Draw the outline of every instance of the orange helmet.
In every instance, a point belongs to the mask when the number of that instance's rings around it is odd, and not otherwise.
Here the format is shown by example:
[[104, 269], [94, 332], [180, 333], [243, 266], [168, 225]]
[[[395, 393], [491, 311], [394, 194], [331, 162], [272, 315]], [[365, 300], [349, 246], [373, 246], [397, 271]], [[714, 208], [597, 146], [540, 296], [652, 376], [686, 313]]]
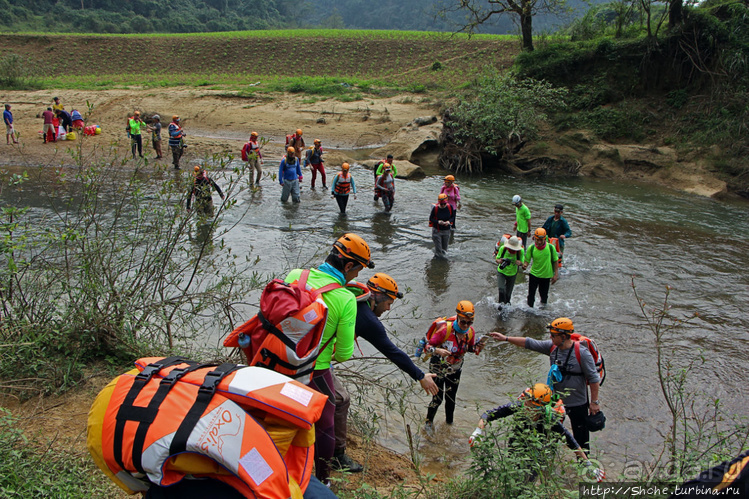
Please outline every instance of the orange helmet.
[[552, 391], [549, 386], [543, 383], [537, 383], [532, 387], [528, 388], [522, 392], [522, 398], [530, 400], [533, 405], [539, 406], [547, 404], [551, 402], [552, 395]]
[[134, 110], [134, 116], [139, 116], [141, 114], [140, 111], [136, 110], [135, 112]]
[[179, 116], [177, 115], [173, 115], [172, 117], [172, 121], [175, 122], [180, 120]]
[[296, 151], [294, 147], [290, 146], [287, 149], [287, 153], [290, 154], [295, 154]]
[[438, 201], [445, 200], [448, 198], [447, 194], [443, 193], [440, 193], [438, 196]]
[[350, 167], [349, 163], [345, 163], [345, 162], [341, 165], [341, 169], [345, 171], [347, 171], [351, 168]]
[[319, 139], [314, 139], [314, 144], [321, 144], [321, 140]]
[[461, 316], [472, 320], [474, 317], [474, 305], [469, 300], [464, 300], [459, 302], [456, 308], [456, 312], [458, 316]]
[[301, 129], [297, 129], [296, 132], [297, 135], [301, 136], [303, 133]]
[[397, 283], [389, 275], [382, 273], [376, 273], [367, 281], [367, 287], [372, 291], [382, 293], [393, 299], [399, 298], [403, 298], [403, 293], [399, 292]]
[[546, 238], [547, 234], [546, 230], [543, 228], [537, 228], [534, 232], [534, 238], [538, 239], [542, 239]]
[[446, 181], [453, 182], [455, 181], [455, 177], [452, 175], [448, 175], [443, 179]]
[[567, 334], [571, 335], [574, 331], [574, 326], [572, 320], [565, 317], [561, 317], [556, 319], [546, 326], [552, 334]]
[[336, 251], [344, 257], [351, 259], [359, 263], [368, 268], [373, 269], [375, 266], [371, 259], [371, 253], [368, 244], [359, 236], [351, 233], [347, 233], [342, 236], [335, 242], [333, 246]]
[[250, 137], [256, 137], [254, 138], [258, 137], [258, 133], [254, 131], [252, 133], [251, 131]]
[[196, 165], [195, 167], [194, 165], [194, 170], [196, 173], [200, 171], [201, 169], [201, 167]]

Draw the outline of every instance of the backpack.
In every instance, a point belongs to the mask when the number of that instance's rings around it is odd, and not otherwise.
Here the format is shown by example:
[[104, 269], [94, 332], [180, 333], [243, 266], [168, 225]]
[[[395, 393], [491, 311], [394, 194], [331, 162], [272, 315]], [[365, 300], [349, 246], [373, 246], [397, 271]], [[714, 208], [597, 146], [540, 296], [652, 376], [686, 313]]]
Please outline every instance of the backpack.
[[307, 289], [307, 281], [310, 271], [305, 268], [297, 281], [287, 283], [280, 279], [274, 279], [266, 286], [261, 295], [259, 312], [248, 321], [234, 330], [225, 340], [223, 344], [227, 347], [239, 347], [246, 354], [248, 366], [259, 366], [276, 371], [305, 384], [309, 383], [313, 373], [315, 362], [320, 352], [325, 349], [333, 337], [321, 346], [322, 335], [326, 324], [328, 309], [321, 296], [325, 292], [342, 287], [339, 283], [332, 283], [317, 289]]
[[[606, 377], [605, 362], [602, 353], [598, 348], [594, 340], [578, 333], [572, 333], [571, 338], [574, 343], [574, 349], [576, 358], [579, 365], [582, 366], [580, 350], [580, 343], [586, 343], [585, 344], [592, 356], [598, 373], [600, 378], [600, 385], [602, 386]], [[551, 348], [550, 355], [556, 348], [556, 346], [552, 346]]]
[[[438, 204], [434, 204], [432, 209], [432, 213], [436, 213], [435, 212], [438, 208], [439, 207]], [[452, 207], [451, 207], [448, 202], [447, 206], [449, 210], [451, 218], [452, 216]], [[431, 220], [429, 222], [429, 227], [433, 227], [433, 224]]]
[[248, 141], [243, 147], [241, 151], [241, 157], [242, 161], [246, 161], [245, 162], [249, 160], [248, 156], [248, 152], [250, 147], [250, 143]]
[[285, 145], [287, 146], [291, 145], [295, 145], [295, 132], [294, 134], [290, 134], [286, 135], [286, 140]]

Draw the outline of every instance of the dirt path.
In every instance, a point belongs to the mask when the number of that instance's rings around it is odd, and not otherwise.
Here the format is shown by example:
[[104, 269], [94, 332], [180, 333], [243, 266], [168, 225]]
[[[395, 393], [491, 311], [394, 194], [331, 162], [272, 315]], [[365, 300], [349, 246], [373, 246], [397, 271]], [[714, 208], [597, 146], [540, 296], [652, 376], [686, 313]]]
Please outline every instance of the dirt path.
[[[331, 99], [316, 101], [307, 97], [291, 95], [251, 98], [233, 97], [222, 91], [184, 88], [157, 89], [121, 89], [92, 92], [80, 91], [64, 91], [6, 92], [1, 98], [12, 105], [16, 129], [20, 132], [21, 148], [3, 146], [2, 163], [25, 163], [47, 164], [55, 159], [55, 145], [59, 150], [76, 142], [42, 143], [39, 133], [42, 129], [42, 119], [36, 117], [50, 104], [53, 96], [58, 95], [67, 110], [77, 109], [85, 115], [88, 100], [94, 106], [86, 123], [101, 125], [102, 135], [87, 139], [86, 143], [108, 148], [111, 143], [119, 144], [123, 154], [130, 149], [125, 130], [126, 119], [137, 109], [146, 117], [158, 113], [165, 128], [174, 114], [180, 115], [189, 145], [187, 159], [228, 151], [237, 154], [253, 129], [269, 141], [263, 152], [267, 158], [281, 158], [286, 135], [301, 127], [304, 137], [310, 146], [314, 138], [319, 138], [328, 150], [376, 147], [385, 144], [398, 129], [417, 116], [436, 114], [432, 105], [415, 103], [403, 96], [378, 99], [368, 99], [346, 103]], [[162, 133], [165, 160], [168, 159], [165, 129]], [[154, 156], [149, 144], [143, 148]], [[328, 156], [334, 163], [338, 158]]]

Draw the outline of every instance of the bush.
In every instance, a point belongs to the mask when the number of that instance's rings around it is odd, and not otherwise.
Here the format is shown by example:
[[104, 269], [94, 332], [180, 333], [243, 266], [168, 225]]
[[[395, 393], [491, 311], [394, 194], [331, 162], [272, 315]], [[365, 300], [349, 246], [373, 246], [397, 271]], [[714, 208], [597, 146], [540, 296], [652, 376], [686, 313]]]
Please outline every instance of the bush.
[[40, 88], [37, 78], [37, 70], [35, 65], [32, 61], [12, 52], [0, 59], [0, 87], [7, 89], [33, 89]]

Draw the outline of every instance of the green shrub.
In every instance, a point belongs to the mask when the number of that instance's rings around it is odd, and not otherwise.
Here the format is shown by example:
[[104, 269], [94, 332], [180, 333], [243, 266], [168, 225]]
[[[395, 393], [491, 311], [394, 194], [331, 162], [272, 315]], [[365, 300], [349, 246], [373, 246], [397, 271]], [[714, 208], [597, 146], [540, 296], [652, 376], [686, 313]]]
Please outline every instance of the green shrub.
[[11, 53], [0, 59], [0, 87], [6, 89], [33, 89], [40, 88], [40, 84], [37, 78], [37, 69], [32, 61], [17, 54]]

